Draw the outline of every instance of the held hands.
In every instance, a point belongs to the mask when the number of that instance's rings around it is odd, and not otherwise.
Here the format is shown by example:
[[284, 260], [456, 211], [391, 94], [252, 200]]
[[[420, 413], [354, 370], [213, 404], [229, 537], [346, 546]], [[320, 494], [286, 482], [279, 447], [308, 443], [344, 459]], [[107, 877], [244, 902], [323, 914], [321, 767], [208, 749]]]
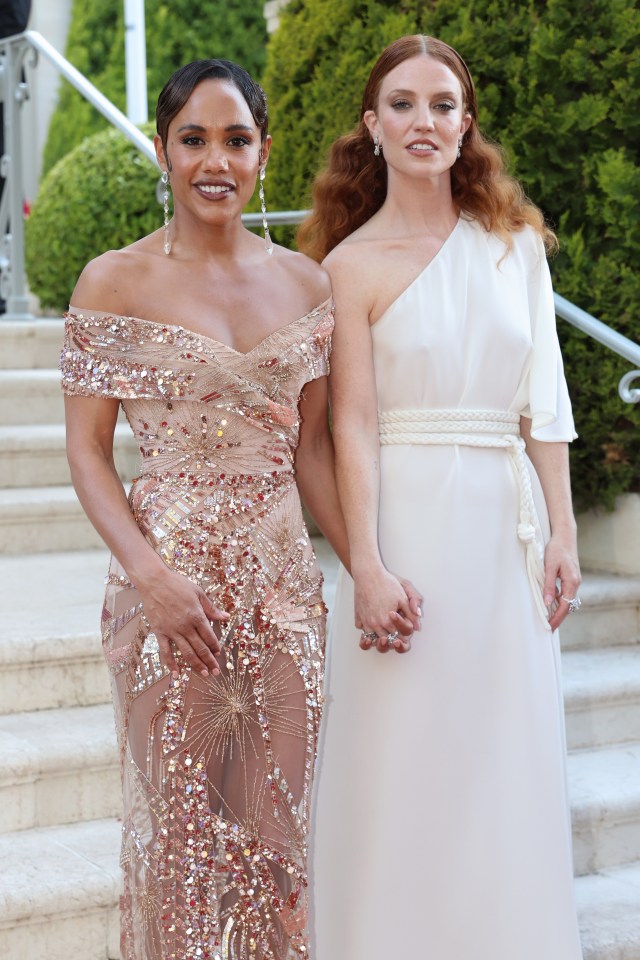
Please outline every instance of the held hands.
[[420, 629], [422, 613], [422, 598], [410, 581], [397, 577], [380, 565], [354, 577], [355, 591], [355, 626], [363, 631], [359, 645], [364, 651], [374, 647], [382, 654], [394, 649], [399, 653], [407, 653], [411, 647], [411, 637], [415, 630]]
[[216, 676], [220, 671], [216, 658], [221, 652], [221, 643], [211, 624], [211, 620], [223, 621], [229, 619], [229, 614], [214, 606], [202, 589], [181, 574], [167, 568], [153, 582], [136, 584], [142, 601], [145, 616], [158, 641], [160, 658], [176, 679], [178, 675], [178, 664], [174, 655], [174, 648], [180, 651], [183, 658], [192, 668], [206, 678], [210, 673]]
[[[544, 563], [545, 577], [543, 592], [545, 606], [550, 608], [549, 624], [553, 632], [557, 629], [569, 613], [579, 608], [580, 601], [575, 602], [581, 581], [575, 534], [553, 535], [546, 546]], [[561, 586], [556, 585], [559, 579]]]

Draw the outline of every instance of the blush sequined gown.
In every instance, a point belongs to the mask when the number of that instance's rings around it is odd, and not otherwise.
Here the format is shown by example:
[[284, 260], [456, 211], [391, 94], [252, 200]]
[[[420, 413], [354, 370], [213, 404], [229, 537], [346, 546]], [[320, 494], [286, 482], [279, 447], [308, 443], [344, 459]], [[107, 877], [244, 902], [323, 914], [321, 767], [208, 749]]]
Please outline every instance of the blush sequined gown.
[[310, 797], [321, 711], [326, 609], [321, 596], [322, 578], [303, 519], [292, 466], [300, 428], [298, 404], [304, 383], [327, 374], [333, 318], [329, 301], [274, 332], [246, 354], [175, 325], [70, 308], [61, 360], [63, 388], [70, 395], [119, 399], [141, 449], [141, 473], [130, 488], [129, 505], [144, 536], [168, 565], [201, 586], [213, 601], [232, 615], [224, 629], [220, 676], [203, 679], [183, 663], [176, 681], [159, 661], [157, 640], [147, 626], [137, 591], [115, 558], [110, 563], [102, 621], [103, 644], [112, 682], [123, 782], [121, 960], [290, 960], [307, 957], [307, 843]]

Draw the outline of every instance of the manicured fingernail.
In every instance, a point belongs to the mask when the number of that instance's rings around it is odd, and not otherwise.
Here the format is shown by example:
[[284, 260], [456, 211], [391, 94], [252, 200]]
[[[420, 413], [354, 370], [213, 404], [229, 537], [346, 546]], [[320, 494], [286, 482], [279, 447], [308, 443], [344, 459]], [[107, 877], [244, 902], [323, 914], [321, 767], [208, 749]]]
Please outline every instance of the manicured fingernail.
[[203, 677], [207, 677], [209, 676], [209, 672], [206, 668], [200, 671], [200, 672]]
[[417, 613], [419, 617], [421, 617], [423, 616], [421, 607], [418, 607], [417, 609]]
[[545, 595], [544, 600], [544, 602], [546, 606], [550, 606], [553, 600], [553, 598], [549, 595]]

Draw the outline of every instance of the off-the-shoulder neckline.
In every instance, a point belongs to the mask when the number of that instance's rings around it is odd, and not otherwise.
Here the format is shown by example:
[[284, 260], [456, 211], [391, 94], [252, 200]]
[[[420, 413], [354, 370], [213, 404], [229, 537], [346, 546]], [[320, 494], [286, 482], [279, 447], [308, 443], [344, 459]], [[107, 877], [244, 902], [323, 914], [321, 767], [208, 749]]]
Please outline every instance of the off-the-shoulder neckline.
[[334, 304], [331, 295], [307, 313], [279, 326], [273, 330], [247, 351], [241, 351], [222, 341], [203, 333], [192, 330], [179, 324], [148, 320], [144, 318], [131, 315], [122, 315], [106, 311], [77, 308], [71, 305], [64, 316], [75, 319], [97, 317], [102, 317], [132, 321], [166, 329], [178, 331], [203, 341], [207, 341], [225, 349], [239, 356], [244, 357], [251, 355], [276, 335], [299, 323], [312, 317], [316, 314], [321, 313], [321, 319], [332, 311]]

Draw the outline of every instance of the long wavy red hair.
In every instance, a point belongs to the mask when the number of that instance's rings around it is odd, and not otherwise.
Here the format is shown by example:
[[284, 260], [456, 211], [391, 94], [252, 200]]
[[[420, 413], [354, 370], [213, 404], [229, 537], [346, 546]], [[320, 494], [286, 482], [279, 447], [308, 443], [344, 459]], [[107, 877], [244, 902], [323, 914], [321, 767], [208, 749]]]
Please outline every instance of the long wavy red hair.
[[556, 235], [545, 225], [541, 211], [526, 197], [519, 181], [507, 174], [502, 150], [484, 137], [479, 128], [475, 88], [468, 68], [458, 52], [442, 41], [432, 37], [418, 34], [401, 37], [385, 48], [373, 67], [363, 95], [359, 124], [353, 131], [337, 139], [331, 147], [328, 166], [316, 176], [313, 187], [313, 211], [298, 230], [297, 243], [300, 250], [320, 262], [340, 242], [368, 220], [383, 204], [387, 191], [386, 163], [382, 154], [376, 158], [373, 152], [371, 136], [362, 118], [367, 111], [377, 109], [380, 87], [385, 76], [403, 61], [416, 56], [429, 56], [445, 64], [459, 80], [462, 89], [464, 112], [470, 115], [471, 121], [463, 139], [461, 154], [451, 169], [452, 198], [458, 210], [481, 222], [487, 230], [496, 233], [511, 247], [511, 234], [529, 224], [541, 237], [548, 252], [557, 249]]

